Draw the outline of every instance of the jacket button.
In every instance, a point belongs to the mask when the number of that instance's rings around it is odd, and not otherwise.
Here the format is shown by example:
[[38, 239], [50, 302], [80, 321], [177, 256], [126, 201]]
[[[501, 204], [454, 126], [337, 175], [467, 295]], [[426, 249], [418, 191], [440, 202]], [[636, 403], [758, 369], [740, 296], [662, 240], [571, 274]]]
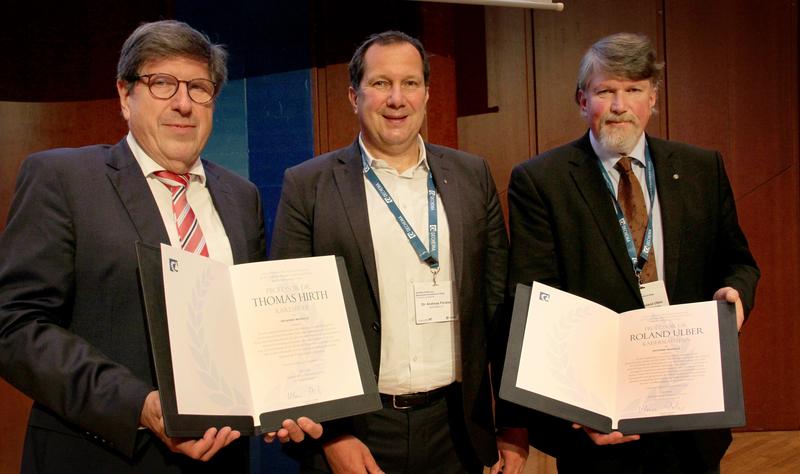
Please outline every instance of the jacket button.
[[374, 321], [372, 325], [372, 329], [377, 332], [380, 332], [380, 327], [381, 327], [379, 322], [378, 321]]

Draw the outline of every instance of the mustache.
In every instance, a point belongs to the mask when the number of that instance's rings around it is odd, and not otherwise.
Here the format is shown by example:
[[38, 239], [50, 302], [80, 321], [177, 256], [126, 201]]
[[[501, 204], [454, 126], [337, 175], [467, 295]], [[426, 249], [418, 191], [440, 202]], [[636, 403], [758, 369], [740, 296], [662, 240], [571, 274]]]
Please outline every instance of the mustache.
[[635, 114], [630, 112], [626, 112], [621, 114], [607, 113], [602, 116], [602, 123], [622, 123], [629, 122], [637, 126], [639, 122]]

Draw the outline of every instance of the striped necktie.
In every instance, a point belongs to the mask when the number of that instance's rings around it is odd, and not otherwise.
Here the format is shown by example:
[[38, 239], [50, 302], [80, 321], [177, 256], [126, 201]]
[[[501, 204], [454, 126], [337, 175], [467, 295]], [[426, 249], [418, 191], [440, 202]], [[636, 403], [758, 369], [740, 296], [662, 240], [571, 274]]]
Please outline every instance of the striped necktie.
[[[617, 198], [631, 232], [637, 253], [641, 251], [648, 221], [648, 214], [641, 185], [632, 169], [632, 158], [628, 156], [622, 156], [614, 166], [620, 173]], [[639, 276], [640, 283], [645, 283], [657, 280], [657, 273], [654, 252], [651, 246], [646, 263]]]
[[176, 174], [165, 170], [161, 170], [153, 173], [157, 179], [167, 187], [172, 192], [172, 207], [178, 233], [182, 249], [186, 251], [208, 257], [208, 251], [204, 237], [198, 221], [188, 202], [187, 195], [187, 191], [190, 180], [190, 174]]

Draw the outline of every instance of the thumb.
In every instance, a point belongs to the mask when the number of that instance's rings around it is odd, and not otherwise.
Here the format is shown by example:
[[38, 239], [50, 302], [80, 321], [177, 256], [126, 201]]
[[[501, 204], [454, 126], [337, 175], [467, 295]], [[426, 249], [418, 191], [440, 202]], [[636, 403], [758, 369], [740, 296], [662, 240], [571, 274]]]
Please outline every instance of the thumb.
[[323, 432], [323, 429], [321, 425], [317, 423], [306, 417], [301, 417], [296, 420], [301, 429], [314, 439], [319, 439]]
[[369, 474], [384, 474], [378, 465], [371, 453], [367, 452], [364, 458], [364, 464]]

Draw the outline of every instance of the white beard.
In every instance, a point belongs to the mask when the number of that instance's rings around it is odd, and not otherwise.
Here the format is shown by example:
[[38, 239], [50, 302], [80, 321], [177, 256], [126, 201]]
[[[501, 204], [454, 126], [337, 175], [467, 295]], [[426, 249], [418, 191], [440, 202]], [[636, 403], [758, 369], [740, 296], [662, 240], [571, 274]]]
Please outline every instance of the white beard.
[[614, 130], [604, 126], [600, 131], [600, 144], [606, 151], [627, 155], [631, 152], [638, 141], [640, 133], [638, 128], [627, 131], [623, 130]]
[[[602, 118], [599, 134], [599, 140], [602, 147], [609, 152], [625, 155], [629, 154], [633, 149], [638, 141], [642, 131], [636, 116], [630, 113], [626, 113], [620, 116], [608, 114]], [[608, 124], [609, 121], [613, 122], [618, 121], [626, 121], [631, 126], [623, 128], [614, 127]]]

